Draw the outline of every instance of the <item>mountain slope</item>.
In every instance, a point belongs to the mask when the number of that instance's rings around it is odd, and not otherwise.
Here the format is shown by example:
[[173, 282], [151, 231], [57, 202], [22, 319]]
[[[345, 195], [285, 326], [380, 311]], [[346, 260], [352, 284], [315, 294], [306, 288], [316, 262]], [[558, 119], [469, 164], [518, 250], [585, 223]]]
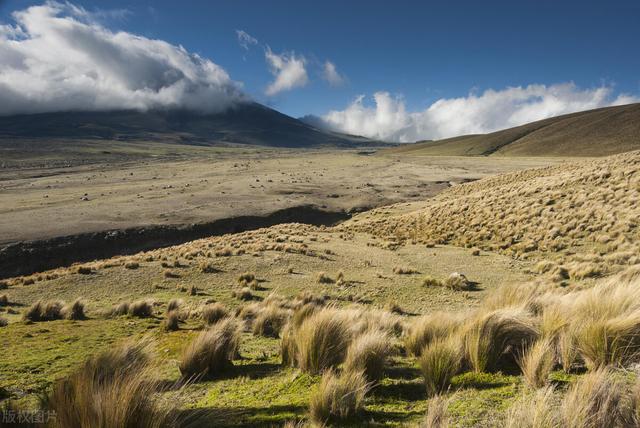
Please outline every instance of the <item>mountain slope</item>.
[[520, 126], [487, 134], [461, 136], [442, 140], [420, 142], [390, 149], [385, 153], [396, 153], [422, 155], [449, 155], [466, 156], [470, 155], [533, 156], [602, 156], [640, 149], [640, 103], [621, 106], [608, 107], [565, 115], [534, 122]]
[[60, 112], [0, 117], [0, 139], [45, 138], [99, 139], [120, 140], [160, 140], [190, 144], [203, 144], [228, 143], [251, 144], [278, 147], [309, 147], [325, 145], [344, 146], [353, 144], [357, 140], [322, 131], [272, 109], [256, 103], [245, 103], [219, 114], [200, 114], [183, 110], [151, 111], [143, 112], [127, 110], [104, 112]]

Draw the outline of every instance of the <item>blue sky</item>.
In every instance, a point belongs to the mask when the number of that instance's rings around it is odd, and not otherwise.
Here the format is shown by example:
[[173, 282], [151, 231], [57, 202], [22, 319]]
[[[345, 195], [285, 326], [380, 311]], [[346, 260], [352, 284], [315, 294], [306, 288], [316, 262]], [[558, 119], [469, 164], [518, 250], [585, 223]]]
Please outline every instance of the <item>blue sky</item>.
[[[328, 1], [198, 1], [183, 2], [169, 1], [137, 2], [122, 0], [103, 2], [78, 0], [73, 3], [93, 13], [100, 25], [114, 31], [120, 30], [151, 39], [161, 39], [209, 59], [227, 72], [232, 80], [242, 83], [244, 91], [256, 100], [296, 117], [308, 114], [323, 116], [333, 110], [343, 113], [360, 94], [365, 96], [360, 109], [376, 106], [371, 97], [378, 92], [386, 92], [396, 110], [400, 102], [405, 112], [422, 112], [439, 99], [450, 99], [518, 86], [574, 84], [577, 91], [608, 87], [607, 102], [612, 103], [620, 93], [636, 97], [640, 92], [640, 5], [638, 1], [583, 2], [452, 1], [448, 2]], [[303, 59], [306, 80], [291, 89], [267, 91], [275, 78], [265, 56], [267, 48], [283, 59]], [[42, 2], [10, 0], [0, 2], [0, 20], [6, 24], [12, 23], [11, 12]], [[322, 77], [326, 61], [331, 61], [344, 81], [331, 85]], [[258, 42], [245, 49], [239, 45], [237, 30], [243, 30]], [[334, 118], [337, 123], [345, 118]]]

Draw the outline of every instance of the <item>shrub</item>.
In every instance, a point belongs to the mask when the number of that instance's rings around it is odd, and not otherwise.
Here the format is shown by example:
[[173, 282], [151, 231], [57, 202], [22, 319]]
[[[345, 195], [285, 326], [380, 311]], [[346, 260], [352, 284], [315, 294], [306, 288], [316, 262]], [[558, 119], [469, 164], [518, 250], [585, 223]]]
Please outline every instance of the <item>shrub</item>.
[[565, 396], [562, 405], [562, 418], [563, 426], [569, 428], [596, 428], [608, 426], [619, 426], [625, 419], [626, 414], [623, 403], [624, 397], [622, 385], [614, 379], [610, 370], [605, 368], [593, 371], [584, 375], [574, 383]]
[[440, 395], [437, 395], [430, 399], [424, 419], [420, 427], [423, 428], [449, 428], [448, 406], [450, 400]]
[[544, 386], [548, 383], [548, 378], [554, 366], [555, 360], [555, 350], [552, 341], [547, 338], [541, 338], [532, 345], [521, 357], [518, 361], [518, 364], [528, 385], [533, 388], [540, 388]]
[[362, 372], [367, 380], [371, 382], [380, 380], [384, 373], [385, 366], [392, 350], [390, 338], [385, 334], [379, 331], [369, 331], [357, 337], [349, 346], [343, 367], [345, 371], [358, 372]]
[[264, 308], [258, 313], [253, 322], [253, 334], [269, 337], [278, 337], [288, 317], [288, 312], [278, 307], [270, 305]]
[[229, 313], [227, 309], [220, 303], [216, 303], [207, 305], [203, 308], [202, 313], [202, 317], [204, 322], [208, 325], [212, 325], [216, 323], [222, 319], [228, 317]]
[[462, 352], [461, 347], [458, 341], [452, 337], [440, 338], [435, 340], [427, 345], [422, 352], [419, 358], [419, 362], [428, 396], [433, 396], [444, 391], [449, 387], [452, 377], [458, 373], [461, 367], [462, 357]]
[[332, 371], [328, 371], [323, 375], [319, 385], [310, 398], [310, 419], [314, 422], [322, 426], [333, 423], [338, 423], [350, 420], [357, 416], [362, 411], [365, 396], [368, 391], [369, 387], [366, 382], [365, 378], [361, 372], [346, 372], [339, 376]]
[[301, 370], [314, 374], [320, 373], [326, 369], [334, 367], [343, 362], [351, 337], [350, 328], [348, 320], [340, 314], [338, 310], [332, 309], [323, 309], [306, 318], [301, 324], [299, 328], [294, 330], [295, 350], [295, 361]]
[[163, 330], [168, 331], [175, 331], [179, 329], [179, 325], [180, 319], [178, 312], [174, 310], [174, 311], [167, 312], [165, 320], [163, 322]]
[[85, 305], [80, 299], [76, 299], [72, 304], [64, 307], [62, 311], [65, 317], [70, 320], [82, 320], [86, 319], [85, 310]]
[[532, 395], [524, 395], [513, 404], [507, 412], [505, 424], [506, 428], [561, 428], [559, 415], [553, 404], [554, 400], [554, 392], [552, 387], [546, 387], [538, 390]]
[[463, 330], [463, 342], [465, 350], [465, 356], [472, 369], [477, 372], [494, 371], [499, 369], [498, 365], [503, 356], [507, 354], [514, 356], [517, 351], [523, 350], [538, 337], [538, 331], [534, 326], [532, 320], [525, 311], [518, 309], [502, 309], [482, 314], [469, 321]]
[[240, 336], [240, 331], [237, 322], [232, 319], [226, 319], [219, 322], [200, 333], [183, 351], [179, 368], [181, 373], [184, 378], [195, 379], [218, 376], [232, 366], [232, 360], [237, 353]]
[[44, 408], [56, 413], [55, 426], [84, 428], [101, 427], [131, 427], [156, 428], [176, 425], [176, 414], [169, 403], [158, 404], [154, 395], [158, 388], [158, 383], [154, 379], [154, 373], [150, 366], [148, 352], [148, 342], [144, 341], [136, 344], [131, 343], [102, 353], [89, 359], [79, 370], [68, 377], [57, 382], [44, 401]]
[[151, 302], [146, 300], [140, 300], [130, 304], [129, 309], [129, 315], [136, 317], [143, 318], [147, 318], [153, 316], [153, 306]]
[[419, 318], [413, 322], [405, 338], [405, 346], [410, 353], [416, 356], [421, 354], [424, 347], [436, 339], [446, 337], [453, 333], [458, 328], [462, 321], [461, 317], [454, 314], [443, 312], [436, 312]]

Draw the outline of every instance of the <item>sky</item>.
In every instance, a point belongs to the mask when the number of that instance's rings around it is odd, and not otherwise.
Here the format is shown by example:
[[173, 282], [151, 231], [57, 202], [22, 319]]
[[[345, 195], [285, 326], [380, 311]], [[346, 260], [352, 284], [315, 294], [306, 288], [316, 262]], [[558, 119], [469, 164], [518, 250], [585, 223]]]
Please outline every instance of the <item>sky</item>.
[[637, 0], [600, 2], [578, 1], [394, 1], [132, 1], [128, 0], [56, 2], [0, 0], [0, 114], [82, 109], [183, 107], [215, 113], [247, 99], [260, 102], [294, 117], [314, 115], [331, 129], [394, 141], [411, 141], [491, 131], [578, 110], [640, 101], [640, 4]]

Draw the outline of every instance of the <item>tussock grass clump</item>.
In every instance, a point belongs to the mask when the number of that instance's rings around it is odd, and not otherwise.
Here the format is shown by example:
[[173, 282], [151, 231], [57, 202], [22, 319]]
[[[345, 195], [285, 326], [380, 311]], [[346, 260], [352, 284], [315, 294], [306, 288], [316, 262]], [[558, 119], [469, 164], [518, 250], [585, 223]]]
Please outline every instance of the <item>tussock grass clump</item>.
[[173, 299], [169, 301], [167, 305], [167, 313], [174, 311], [177, 311], [183, 303], [183, 300], [181, 299]]
[[153, 306], [151, 302], [146, 300], [140, 300], [134, 302], [129, 305], [129, 309], [128, 314], [134, 317], [143, 318], [147, 318], [153, 316]]
[[23, 315], [23, 319], [26, 321], [35, 322], [49, 321], [58, 320], [63, 318], [63, 311], [64, 303], [60, 301], [37, 301], [29, 307]]
[[207, 305], [203, 308], [202, 313], [202, 317], [204, 322], [208, 325], [212, 325], [225, 318], [229, 317], [229, 312], [224, 305], [218, 302], [213, 304]]
[[527, 394], [518, 399], [507, 411], [505, 423], [506, 428], [561, 428], [559, 413], [554, 402], [554, 391], [552, 387], [546, 387], [538, 390], [533, 394]]
[[321, 426], [349, 421], [354, 419], [363, 409], [365, 396], [369, 388], [364, 376], [361, 372], [348, 372], [338, 375], [332, 371], [327, 371], [322, 377], [319, 385], [311, 397], [309, 406], [310, 418], [313, 422]]
[[499, 369], [499, 362], [507, 354], [514, 358], [516, 352], [526, 349], [538, 336], [538, 332], [531, 317], [524, 311], [520, 309], [502, 309], [481, 314], [470, 320], [465, 326], [462, 334], [465, 351], [465, 358], [475, 372], [495, 371]]
[[269, 305], [264, 308], [258, 313], [253, 322], [253, 327], [252, 331], [254, 335], [277, 338], [288, 318], [290, 312], [276, 306]]
[[421, 355], [423, 348], [437, 338], [444, 338], [455, 332], [462, 322], [462, 316], [445, 312], [435, 312], [419, 318], [412, 323], [404, 340], [406, 349], [412, 354], [416, 356]]
[[205, 273], [216, 273], [220, 272], [220, 268], [219, 270], [213, 263], [209, 262], [204, 262], [199, 265], [200, 272]]
[[85, 306], [84, 302], [77, 298], [71, 305], [64, 306], [62, 312], [65, 318], [71, 320], [86, 320], [85, 310]]
[[111, 310], [111, 315], [114, 316], [121, 316], [128, 315], [129, 313], [130, 307], [130, 303], [128, 302], [122, 302], [118, 304]]
[[9, 323], [7, 319], [2, 317], [0, 317], [0, 327], [4, 327], [8, 326]]
[[442, 281], [438, 279], [431, 276], [428, 276], [423, 279], [422, 284], [425, 287], [440, 287], [444, 285]]
[[185, 349], [182, 354], [179, 368], [183, 378], [190, 379], [198, 379], [204, 377], [214, 377], [219, 375], [229, 369], [233, 365], [232, 360], [237, 353], [240, 337], [240, 330], [236, 321], [232, 319], [224, 319], [200, 333]]
[[440, 395], [437, 395], [430, 399], [424, 419], [419, 428], [449, 428], [449, 423], [448, 408], [450, 399]]
[[394, 274], [403, 275], [407, 275], [419, 273], [416, 270], [405, 266], [396, 266], [392, 269]]
[[526, 383], [533, 388], [540, 388], [544, 386], [548, 383], [549, 376], [555, 365], [555, 349], [551, 340], [547, 338], [542, 338], [537, 341], [519, 358], [518, 363]]
[[168, 312], [167, 313], [163, 323], [162, 327], [164, 331], [177, 331], [179, 328], [180, 317], [177, 311], [173, 310]]
[[163, 276], [168, 279], [172, 279], [179, 278], [182, 276], [180, 274], [171, 270], [167, 269], [163, 271]]
[[0, 295], [0, 306], [7, 306], [9, 304], [9, 300], [7, 295]]
[[134, 270], [139, 268], [140, 267], [139, 263], [134, 261], [131, 261], [126, 263], [125, 262], [124, 267], [127, 269]]
[[333, 279], [324, 272], [321, 272], [317, 274], [317, 282], [321, 284], [331, 284], [335, 282], [334, 279]]
[[614, 378], [612, 373], [609, 369], [603, 368], [587, 373], [575, 382], [566, 394], [562, 404], [562, 426], [569, 428], [597, 428], [611, 426], [621, 426], [628, 417], [628, 411], [625, 404], [624, 389], [619, 381]]
[[251, 300], [253, 300], [255, 296], [254, 296], [249, 287], [245, 287], [239, 290], [235, 290], [232, 292], [232, 296], [240, 300], [246, 301]]
[[238, 277], [238, 281], [237, 281], [239, 285], [245, 285], [252, 281], [256, 279], [255, 275], [251, 273], [247, 272], [245, 272]]
[[86, 266], [82, 265], [76, 268], [76, 273], [84, 275], [89, 275], [93, 273], [93, 269], [89, 266]]
[[322, 309], [309, 316], [301, 322], [299, 328], [293, 330], [294, 350], [294, 361], [301, 370], [315, 375], [327, 369], [337, 366], [343, 362], [351, 337], [350, 324], [348, 319], [335, 309]]
[[446, 391], [450, 384], [452, 377], [458, 373], [461, 369], [463, 353], [458, 339], [450, 336], [446, 338], [438, 338], [427, 345], [423, 350], [418, 360], [421, 368], [428, 396], [432, 396]]
[[357, 337], [349, 346], [343, 368], [345, 371], [358, 372], [362, 372], [367, 380], [371, 382], [380, 380], [383, 376], [387, 361], [392, 351], [391, 340], [387, 335], [379, 331], [369, 331]]
[[159, 404], [154, 397], [158, 389], [148, 352], [148, 342], [144, 341], [140, 343], [130, 343], [115, 349], [106, 351], [91, 358], [76, 372], [55, 384], [52, 391], [44, 401], [44, 406], [47, 410], [56, 412], [55, 426], [84, 428], [103, 427], [130, 427], [157, 428], [177, 425], [176, 414], [168, 403]]

